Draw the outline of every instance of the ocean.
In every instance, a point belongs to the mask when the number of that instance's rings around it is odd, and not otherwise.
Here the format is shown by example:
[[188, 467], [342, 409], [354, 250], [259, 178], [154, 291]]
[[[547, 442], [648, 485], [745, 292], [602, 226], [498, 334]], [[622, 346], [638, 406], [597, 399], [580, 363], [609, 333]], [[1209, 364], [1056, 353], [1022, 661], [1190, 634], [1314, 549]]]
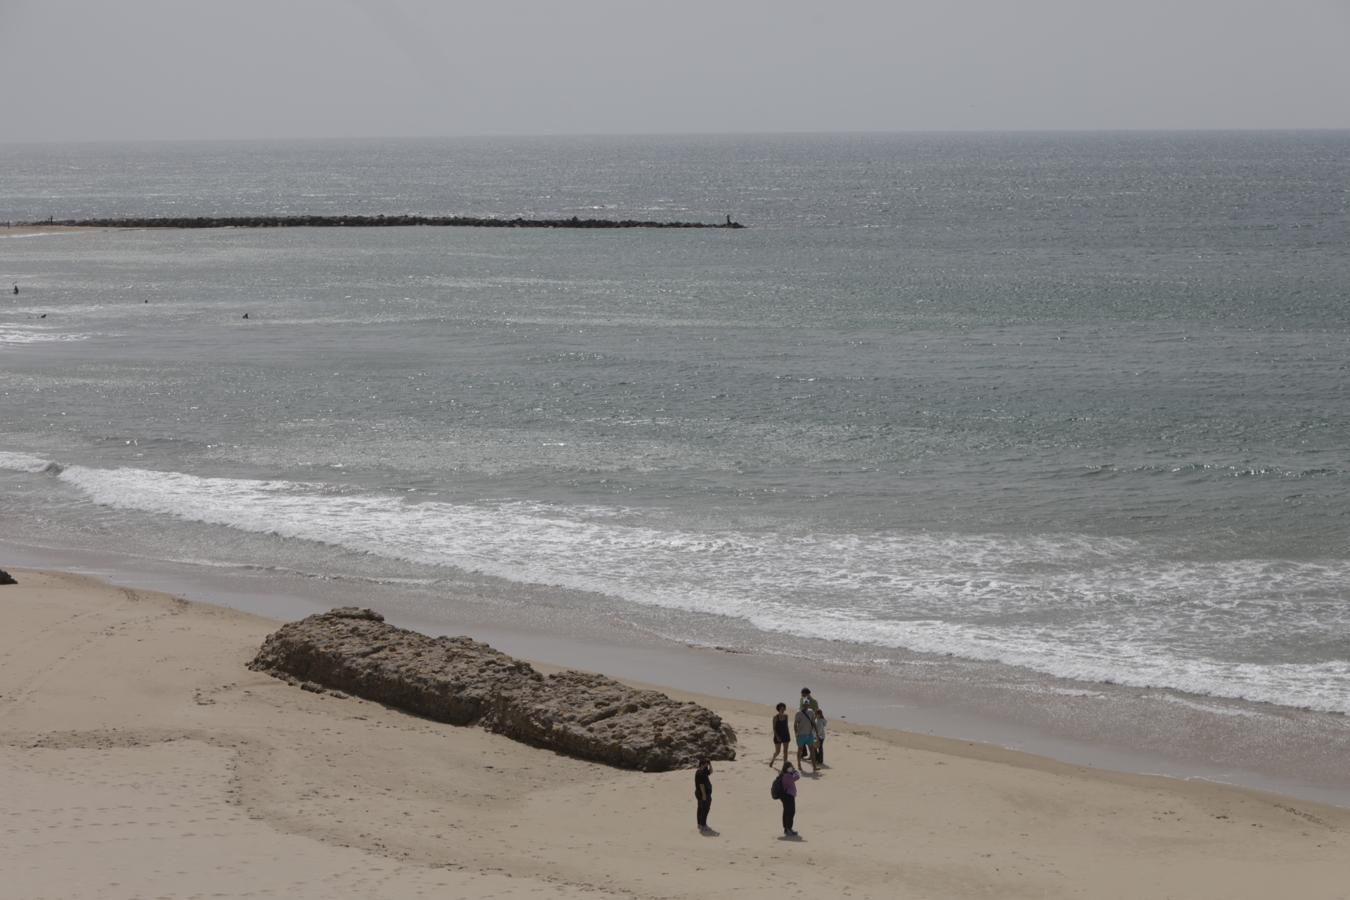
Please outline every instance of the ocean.
[[962, 134], [481, 139], [267, 143], [0, 145], [0, 222], [102, 216], [394, 213], [742, 221], [745, 231], [590, 231], [448, 228], [113, 231], [0, 239], [0, 276], [21, 289], [0, 299], [0, 544], [58, 551], [98, 550], [176, 566], [354, 585], [422, 622], [453, 621], [457, 598], [471, 597], [525, 628], [624, 629], [657, 640], [797, 659], [899, 678], [923, 665], [1085, 697], [1117, 687], [1247, 715], [1316, 716], [1319, 729], [1345, 730], [1350, 690], [1350, 132]]

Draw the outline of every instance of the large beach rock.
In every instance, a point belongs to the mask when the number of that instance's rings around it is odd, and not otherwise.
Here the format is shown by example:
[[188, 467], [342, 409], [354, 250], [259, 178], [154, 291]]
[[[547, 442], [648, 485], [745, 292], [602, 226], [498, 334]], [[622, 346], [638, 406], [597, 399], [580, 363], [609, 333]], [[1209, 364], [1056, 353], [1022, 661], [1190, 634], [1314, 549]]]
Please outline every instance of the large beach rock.
[[0, 585], [14, 585], [18, 583], [9, 573], [3, 570], [0, 570]]
[[341, 608], [285, 625], [267, 638], [249, 668], [290, 680], [335, 689], [457, 726], [475, 723], [521, 741], [569, 755], [627, 768], [656, 772], [693, 765], [700, 756], [724, 760], [735, 759], [735, 734], [715, 713], [697, 704], [678, 702], [659, 692], [636, 690], [607, 677], [570, 670], [545, 677], [528, 664], [466, 637], [431, 637], [386, 624], [380, 614], [365, 609]]

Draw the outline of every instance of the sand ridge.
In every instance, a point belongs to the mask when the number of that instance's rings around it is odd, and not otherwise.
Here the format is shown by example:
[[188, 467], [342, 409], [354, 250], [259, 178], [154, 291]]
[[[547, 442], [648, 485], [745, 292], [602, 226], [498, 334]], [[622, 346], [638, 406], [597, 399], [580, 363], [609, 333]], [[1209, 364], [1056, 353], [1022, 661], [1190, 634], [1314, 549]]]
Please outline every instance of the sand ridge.
[[778, 804], [770, 799], [768, 709], [699, 697], [728, 719], [741, 737], [739, 760], [715, 765], [711, 838], [695, 831], [691, 773], [644, 774], [573, 760], [475, 729], [438, 724], [358, 700], [310, 693], [244, 667], [276, 622], [234, 611], [68, 575], [14, 571], [21, 584], [0, 589], [0, 769], [12, 801], [0, 816], [0, 863], [7, 897], [411, 897], [425, 895], [491, 897], [851, 897], [1350, 897], [1350, 812], [1221, 786], [1096, 772], [993, 748], [846, 725], [834, 729], [828, 745], [833, 767], [801, 781], [797, 842], [781, 839]]

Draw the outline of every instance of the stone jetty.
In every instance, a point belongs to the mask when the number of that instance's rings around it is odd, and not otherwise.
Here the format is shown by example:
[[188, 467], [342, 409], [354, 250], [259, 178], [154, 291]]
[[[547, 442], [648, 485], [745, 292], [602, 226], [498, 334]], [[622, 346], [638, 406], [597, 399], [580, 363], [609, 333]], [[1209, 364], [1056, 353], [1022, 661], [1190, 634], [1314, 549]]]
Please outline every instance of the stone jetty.
[[404, 227], [408, 226], [530, 228], [605, 229], [637, 228], [650, 229], [741, 229], [745, 226], [728, 218], [725, 222], [711, 223], [678, 221], [622, 220], [572, 217], [559, 219], [507, 218], [458, 216], [389, 215], [278, 215], [274, 216], [247, 216], [127, 217], [50, 220], [22, 224], [51, 226], [148, 229], [323, 227]]
[[659, 692], [634, 689], [602, 675], [571, 671], [544, 676], [527, 663], [466, 637], [433, 637], [388, 625], [377, 611], [346, 607], [287, 624], [269, 636], [248, 668], [268, 673], [312, 691], [342, 692], [453, 725], [477, 725], [517, 740], [571, 756], [629, 769], [663, 771], [694, 765], [700, 756], [727, 761], [735, 758], [736, 734], [714, 712], [697, 704], [679, 702]]

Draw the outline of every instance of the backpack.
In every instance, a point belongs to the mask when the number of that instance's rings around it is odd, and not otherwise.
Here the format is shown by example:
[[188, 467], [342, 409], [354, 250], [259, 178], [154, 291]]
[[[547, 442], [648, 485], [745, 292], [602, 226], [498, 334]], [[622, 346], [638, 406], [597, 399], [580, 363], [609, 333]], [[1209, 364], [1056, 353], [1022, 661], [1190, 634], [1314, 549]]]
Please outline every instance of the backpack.
[[784, 794], [781, 775], [775, 777], [771, 787], [770, 795], [773, 800], [781, 800]]

